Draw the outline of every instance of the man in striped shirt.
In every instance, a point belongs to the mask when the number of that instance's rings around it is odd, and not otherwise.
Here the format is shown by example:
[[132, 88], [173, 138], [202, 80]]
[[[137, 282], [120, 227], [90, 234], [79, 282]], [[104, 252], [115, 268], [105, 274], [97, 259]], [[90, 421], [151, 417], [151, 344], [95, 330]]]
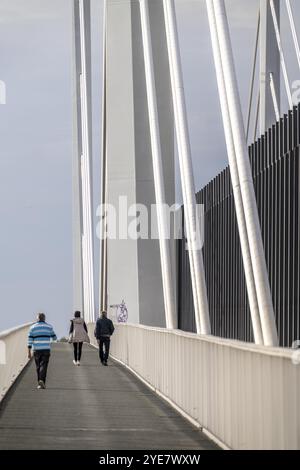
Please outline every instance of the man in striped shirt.
[[46, 318], [44, 313], [39, 313], [37, 318], [37, 322], [31, 326], [28, 335], [28, 358], [31, 359], [32, 355], [32, 348], [34, 352], [34, 357], [36, 365], [38, 384], [38, 389], [45, 389], [46, 378], [48, 365], [50, 356], [51, 345], [51, 341], [56, 341], [57, 339], [52, 326], [45, 322]]

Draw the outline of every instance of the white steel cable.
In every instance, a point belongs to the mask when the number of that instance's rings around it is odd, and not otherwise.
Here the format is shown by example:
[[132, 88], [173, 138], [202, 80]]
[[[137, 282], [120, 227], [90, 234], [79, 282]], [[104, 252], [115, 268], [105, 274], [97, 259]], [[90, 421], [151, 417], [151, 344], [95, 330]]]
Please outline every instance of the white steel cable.
[[[84, 316], [87, 321], [89, 321], [90, 311], [89, 303], [89, 299], [90, 285], [88, 272], [89, 272], [88, 266], [89, 260], [87, 238], [87, 197], [86, 184], [87, 186], [85, 163], [85, 156], [82, 152], [81, 159], [81, 193], [82, 215], [82, 258], [83, 275], [84, 299]], [[83, 109], [82, 86], [82, 75], [80, 75], [81, 97], [81, 109]], [[86, 138], [82, 135], [82, 141]]]
[[291, 5], [290, 0], [286, 0], [286, 5], [292, 33], [295, 49], [296, 54], [298, 62], [299, 67], [300, 69], [300, 50], [298, 37], [294, 19], [293, 13]]
[[101, 311], [107, 310], [107, 240], [105, 230], [107, 220], [106, 215], [107, 191], [107, 158], [106, 125], [106, 44], [107, 22], [107, 1], [104, 0], [103, 7], [103, 48], [102, 93], [102, 133], [101, 140], [102, 138], [101, 146], [102, 150], [101, 163], [101, 207], [105, 212], [102, 216], [100, 222], [100, 260], [99, 283], [99, 306]]
[[84, 158], [82, 154], [81, 159], [81, 169], [82, 203], [83, 228], [82, 238], [81, 240], [82, 242], [82, 260], [83, 282], [83, 315], [86, 322], [89, 322], [89, 302], [88, 298], [89, 288], [88, 272], [87, 267], [87, 248], [85, 226], [86, 228], [86, 204], [85, 200], [86, 196], [86, 183], [84, 165]]
[[227, 98], [226, 89], [221, 57], [221, 53], [218, 38], [214, 8], [213, 0], [206, 0], [211, 36], [214, 59], [218, 84], [219, 94], [225, 134], [229, 163], [235, 204], [241, 247], [245, 276], [251, 316], [254, 338], [256, 344], [263, 345], [263, 338], [258, 304], [252, 265], [244, 211], [238, 172], [234, 143]]
[[88, 204], [89, 194], [88, 171], [88, 164], [86, 156], [83, 155], [83, 178], [84, 182], [83, 191], [83, 195], [85, 218], [85, 228], [86, 248], [86, 268], [87, 290], [87, 295], [88, 315], [89, 321], [94, 321], [92, 320], [93, 316], [92, 297], [91, 293], [93, 292], [92, 282], [93, 282], [91, 270], [91, 252], [89, 242], [89, 223], [90, 225], [89, 216]]
[[270, 88], [273, 102], [276, 119], [278, 122], [280, 118], [280, 116], [279, 108], [278, 104], [275, 87], [273, 75], [274, 74], [270, 73]]
[[82, 149], [84, 165], [86, 169], [84, 177], [86, 182], [86, 196], [85, 200], [86, 216], [86, 225], [85, 229], [87, 252], [87, 269], [88, 291], [88, 301], [87, 303], [89, 310], [87, 317], [92, 320], [94, 316], [94, 290], [93, 267], [93, 237], [92, 214], [91, 174], [91, 161], [89, 139], [89, 125], [87, 97], [87, 75], [86, 64], [85, 17], [85, 13], [84, 0], [80, 0], [79, 4], [80, 20], [81, 59], [81, 106], [82, 128]]
[[[92, 291], [91, 280], [91, 270], [90, 268], [91, 262], [90, 246], [89, 241], [90, 236], [89, 223], [89, 218], [88, 214], [89, 210], [89, 195], [88, 197], [89, 190], [86, 149], [87, 134], [86, 123], [84, 116], [86, 112], [86, 106], [84, 96], [84, 90], [82, 85], [81, 88], [81, 99], [82, 121], [83, 135], [82, 133], [83, 151], [81, 160], [82, 166], [82, 200], [83, 222], [83, 229], [85, 240], [85, 260], [83, 264], [85, 271], [85, 285], [86, 304], [87, 310], [84, 312], [89, 322], [91, 315], [91, 295]], [[83, 84], [82, 75], [81, 76], [81, 84]]]
[[248, 106], [247, 123], [246, 133], [247, 141], [248, 142], [249, 133], [252, 107], [253, 95], [254, 89], [255, 77], [257, 58], [258, 45], [259, 41], [260, 29], [260, 9], [258, 15], [257, 27], [255, 44], [253, 60], [252, 73], [250, 85], [249, 98]]
[[257, 204], [255, 195], [244, 126], [234, 62], [228, 22], [224, 0], [214, 0], [215, 15], [219, 42], [230, 117], [241, 190], [249, 244], [254, 277], [259, 308], [264, 341], [265, 346], [278, 346], [278, 338], [273, 307], [269, 281], [258, 213]]
[[142, 31], [144, 59], [146, 80], [149, 119], [153, 168], [157, 215], [162, 275], [166, 324], [168, 329], [173, 329], [177, 328], [175, 300], [175, 295], [173, 285], [172, 269], [168, 223], [166, 219], [166, 202], [162, 158], [162, 154], [158, 116], [158, 110], [154, 71], [153, 55], [150, 26], [148, 0], [140, 0], [141, 25]]
[[199, 246], [200, 240], [199, 225], [197, 222], [197, 216], [195, 190], [187, 118], [183, 84], [177, 27], [174, 2], [173, 0], [163, 0], [169, 60], [170, 65], [172, 93], [176, 132], [177, 140], [184, 206], [191, 273], [196, 324], [197, 332], [206, 335], [211, 333], [210, 321], [205, 276], [202, 254]]
[[87, 201], [88, 197], [87, 172], [86, 157], [82, 154], [82, 190], [83, 212], [83, 217], [84, 225], [83, 223], [84, 231], [83, 236], [85, 247], [85, 261], [83, 265], [85, 273], [86, 295], [86, 311], [85, 309], [86, 317], [90, 323], [92, 315], [91, 304], [91, 298], [90, 294], [91, 290], [91, 281], [89, 265], [90, 265], [90, 258], [88, 242], [88, 229], [87, 231], [88, 223], [88, 218]]
[[258, 90], [257, 98], [256, 113], [256, 118], [254, 128], [254, 132], [253, 141], [254, 143], [257, 137], [257, 133], [259, 120], [260, 104], [260, 90]]
[[288, 75], [285, 59], [282, 45], [281, 40], [279, 25], [273, 0], [270, 0], [270, 4], [273, 21], [277, 42], [283, 74], [286, 90], [287, 95], [290, 109], [294, 108], [293, 107], [293, 103], [289, 80]]

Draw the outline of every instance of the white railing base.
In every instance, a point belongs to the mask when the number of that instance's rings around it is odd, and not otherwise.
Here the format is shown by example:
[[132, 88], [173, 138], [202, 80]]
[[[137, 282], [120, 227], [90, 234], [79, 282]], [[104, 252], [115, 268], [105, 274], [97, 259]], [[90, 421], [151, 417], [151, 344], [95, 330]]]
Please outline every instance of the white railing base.
[[[126, 324], [128, 325], [116, 325], [116, 331], [112, 339], [111, 354], [119, 362], [125, 366], [147, 385], [210, 437], [222, 448], [240, 450], [293, 450], [300, 449], [300, 402], [298, 398], [300, 390], [300, 366], [293, 365], [293, 350], [261, 346], [209, 336], [202, 336], [181, 331]], [[93, 336], [93, 325], [89, 325], [91, 336]]]
[[26, 324], [0, 333], [0, 340], [5, 346], [6, 364], [0, 364], [0, 403], [14, 384], [20, 374], [28, 363], [27, 342], [28, 329], [32, 323]]
[[195, 427], [204, 434], [212, 441], [218, 445], [218, 446], [224, 450], [229, 450], [231, 449], [222, 442], [215, 436], [202, 426], [193, 418], [188, 414], [174, 402], [144, 379], [144, 378], [133, 369], [122, 361], [111, 355], [112, 359], [123, 366], [128, 370], [152, 391], [156, 393], [156, 394], [173, 408], [184, 418], [188, 421]]

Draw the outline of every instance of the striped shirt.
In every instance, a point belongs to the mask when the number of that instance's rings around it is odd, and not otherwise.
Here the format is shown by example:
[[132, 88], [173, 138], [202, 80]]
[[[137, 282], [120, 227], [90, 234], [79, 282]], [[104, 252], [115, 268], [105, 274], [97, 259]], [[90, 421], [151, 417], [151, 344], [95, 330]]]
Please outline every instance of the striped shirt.
[[28, 333], [28, 347], [29, 349], [33, 348], [35, 351], [42, 350], [51, 350], [51, 340], [56, 342], [57, 338], [52, 326], [45, 322], [40, 321], [32, 325]]

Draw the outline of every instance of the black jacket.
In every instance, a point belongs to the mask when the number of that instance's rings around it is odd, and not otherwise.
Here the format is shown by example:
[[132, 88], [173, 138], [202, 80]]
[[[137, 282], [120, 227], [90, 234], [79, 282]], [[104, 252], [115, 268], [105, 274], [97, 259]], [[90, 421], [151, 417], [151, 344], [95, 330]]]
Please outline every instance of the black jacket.
[[102, 317], [97, 320], [94, 334], [95, 334], [96, 339], [100, 339], [101, 336], [110, 336], [112, 335], [114, 331], [114, 327], [113, 322], [109, 319], [105, 317]]

